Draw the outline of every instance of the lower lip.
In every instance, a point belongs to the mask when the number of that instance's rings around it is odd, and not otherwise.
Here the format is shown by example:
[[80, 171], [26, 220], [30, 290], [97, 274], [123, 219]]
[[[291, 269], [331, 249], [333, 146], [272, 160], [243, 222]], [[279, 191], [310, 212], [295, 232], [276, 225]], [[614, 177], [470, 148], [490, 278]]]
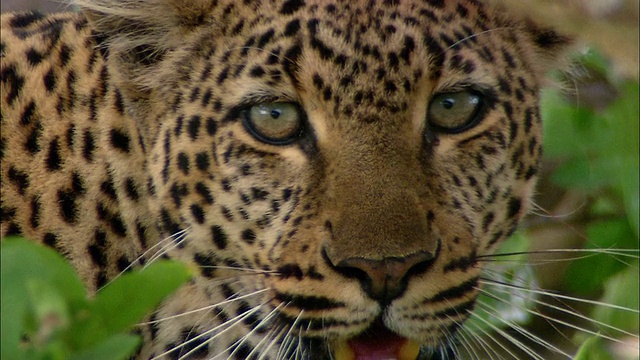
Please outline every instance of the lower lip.
[[419, 354], [420, 348], [419, 344], [405, 338], [401, 337], [390, 331], [380, 323], [376, 323], [362, 334], [358, 336], [345, 341], [339, 341], [334, 348], [334, 355], [337, 360], [415, 360]]

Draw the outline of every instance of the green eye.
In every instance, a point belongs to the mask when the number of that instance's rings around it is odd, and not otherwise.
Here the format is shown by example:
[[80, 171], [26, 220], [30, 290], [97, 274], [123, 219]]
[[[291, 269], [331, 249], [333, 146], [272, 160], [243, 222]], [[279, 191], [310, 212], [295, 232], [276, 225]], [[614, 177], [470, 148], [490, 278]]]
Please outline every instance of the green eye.
[[303, 120], [303, 115], [301, 110], [296, 104], [279, 102], [254, 105], [247, 109], [243, 113], [243, 123], [248, 132], [258, 140], [269, 144], [278, 145], [286, 145], [291, 143], [297, 139], [301, 133]]
[[472, 127], [478, 123], [481, 117], [481, 110], [483, 107], [483, 96], [477, 92], [466, 90], [465, 91], [444, 93], [438, 94], [433, 97], [429, 106], [428, 113], [428, 124], [436, 131], [453, 134], [462, 132]]

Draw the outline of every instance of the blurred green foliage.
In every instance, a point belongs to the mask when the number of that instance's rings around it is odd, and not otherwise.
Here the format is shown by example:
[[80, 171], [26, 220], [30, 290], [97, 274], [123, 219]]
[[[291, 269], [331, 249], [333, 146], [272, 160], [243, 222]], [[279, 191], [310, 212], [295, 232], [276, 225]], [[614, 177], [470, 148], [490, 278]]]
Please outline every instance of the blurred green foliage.
[[[596, 307], [590, 315], [592, 319], [637, 335], [639, 330], [638, 301], [639, 284], [638, 269], [639, 225], [639, 154], [639, 85], [637, 81], [616, 79], [611, 73], [608, 63], [597, 51], [588, 50], [577, 59], [582, 71], [592, 78], [603, 79], [615, 92], [615, 98], [599, 109], [581, 101], [578, 93], [574, 101], [570, 101], [558, 91], [548, 91], [543, 96], [541, 106], [545, 127], [545, 158], [559, 164], [552, 176], [552, 182], [566, 189], [580, 189], [589, 195], [586, 229], [586, 249], [592, 249], [595, 255], [583, 257], [572, 262], [567, 269], [564, 279], [565, 288], [572, 293], [584, 296], [601, 295], [600, 301], [634, 310], [626, 311], [610, 307]], [[585, 342], [576, 359], [612, 359], [617, 358], [607, 351], [603, 341], [592, 339]], [[583, 341], [586, 336], [578, 334], [577, 340]]]
[[192, 276], [185, 266], [179, 263], [167, 261], [158, 261], [141, 270], [137, 270], [121, 275], [90, 298], [74, 270], [55, 250], [18, 238], [7, 238], [1, 242], [1, 355], [2, 359], [55, 360], [62, 359], [85, 360], [110, 360], [127, 359], [137, 350], [141, 341], [140, 336], [131, 334], [132, 327], [140, 321], [159, 304], [161, 300], [188, 280]]

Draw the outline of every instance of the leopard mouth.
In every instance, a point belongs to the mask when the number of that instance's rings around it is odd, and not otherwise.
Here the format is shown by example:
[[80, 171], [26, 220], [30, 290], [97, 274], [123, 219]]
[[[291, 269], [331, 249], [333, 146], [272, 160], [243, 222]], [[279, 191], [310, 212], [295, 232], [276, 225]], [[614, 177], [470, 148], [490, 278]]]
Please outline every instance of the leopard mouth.
[[355, 337], [349, 339], [336, 341], [333, 345], [334, 353], [335, 360], [417, 360], [421, 349], [420, 345], [414, 341], [400, 336], [392, 332], [385, 327], [381, 321], [377, 321], [371, 327], [361, 334]]

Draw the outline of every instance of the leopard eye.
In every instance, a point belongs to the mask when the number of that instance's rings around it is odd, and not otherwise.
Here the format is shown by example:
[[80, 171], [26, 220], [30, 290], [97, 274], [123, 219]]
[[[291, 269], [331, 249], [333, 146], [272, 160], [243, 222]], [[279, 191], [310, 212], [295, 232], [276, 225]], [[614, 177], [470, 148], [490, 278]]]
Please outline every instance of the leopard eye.
[[434, 96], [429, 104], [428, 115], [428, 120], [429, 124], [434, 131], [453, 134], [459, 133], [469, 129], [477, 124], [481, 117], [481, 110], [483, 107], [483, 98], [481, 94], [477, 92], [469, 90], [463, 90], [465, 91], [441, 93]]
[[248, 132], [258, 140], [269, 144], [278, 145], [286, 145], [291, 143], [297, 139], [301, 133], [303, 118], [302, 110], [296, 104], [281, 102], [274, 102], [255, 105], [250, 107], [243, 112], [243, 123]]

